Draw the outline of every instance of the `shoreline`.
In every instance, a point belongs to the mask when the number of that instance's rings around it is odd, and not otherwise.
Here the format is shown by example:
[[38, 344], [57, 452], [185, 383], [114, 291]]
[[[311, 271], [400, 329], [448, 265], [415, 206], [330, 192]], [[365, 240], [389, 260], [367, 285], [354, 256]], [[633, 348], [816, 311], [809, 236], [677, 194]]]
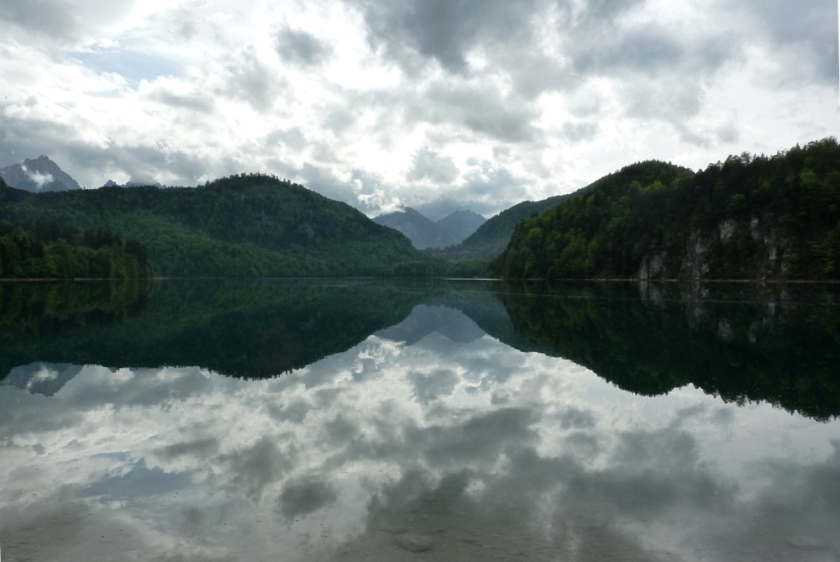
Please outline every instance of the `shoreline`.
[[155, 276], [157, 277], [139, 278], [0, 278], [0, 283], [17, 283], [83, 282], [124, 281], [211, 280], [292, 280], [330, 279], [334, 280], [343, 279], [372, 279], [385, 280], [408, 279], [435, 279], [449, 281], [508, 281], [531, 282], [596, 283], [644, 283], [694, 285], [701, 284], [746, 284], [763, 285], [767, 284], [778, 285], [788, 284], [805, 285], [840, 285], [840, 280], [765, 279], [673, 279], [603, 278], [494, 278], [482, 277], [478, 278], [456, 277], [300, 277], [215, 277], [211, 276], [191, 277], [173, 277]]

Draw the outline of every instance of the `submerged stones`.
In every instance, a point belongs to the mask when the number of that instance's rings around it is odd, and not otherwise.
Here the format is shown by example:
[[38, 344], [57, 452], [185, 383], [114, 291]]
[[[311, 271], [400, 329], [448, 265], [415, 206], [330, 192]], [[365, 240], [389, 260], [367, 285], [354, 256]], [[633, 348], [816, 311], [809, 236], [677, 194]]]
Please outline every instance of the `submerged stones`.
[[424, 552], [429, 550], [433, 545], [433, 539], [427, 536], [409, 532], [394, 536], [394, 543], [398, 546], [406, 550], [413, 552]]

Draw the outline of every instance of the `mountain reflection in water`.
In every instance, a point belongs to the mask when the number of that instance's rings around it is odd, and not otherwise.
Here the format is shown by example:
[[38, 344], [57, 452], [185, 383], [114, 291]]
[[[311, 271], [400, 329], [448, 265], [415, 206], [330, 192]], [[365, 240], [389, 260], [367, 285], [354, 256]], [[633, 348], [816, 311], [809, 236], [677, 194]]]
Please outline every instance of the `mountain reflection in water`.
[[266, 282], [166, 282], [148, 286], [0, 285], [0, 479], [0, 542], [5, 560], [459, 560], [840, 560], [840, 447], [837, 302], [833, 291], [784, 288], [764, 290], [664, 286], [462, 283]]

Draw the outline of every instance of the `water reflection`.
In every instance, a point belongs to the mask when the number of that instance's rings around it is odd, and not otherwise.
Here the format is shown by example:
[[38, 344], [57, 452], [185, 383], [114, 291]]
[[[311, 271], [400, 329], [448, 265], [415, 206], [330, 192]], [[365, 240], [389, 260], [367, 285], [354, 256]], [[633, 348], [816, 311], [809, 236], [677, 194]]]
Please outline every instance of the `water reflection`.
[[562, 356], [588, 368], [625, 390], [646, 395], [663, 394], [689, 383], [732, 402], [765, 401], [821, 420], [840, 415], [840, 300], [836, 288], [788, 287], [702, 286], [607, 284], [560, 285], [510, 284], [497, 291], [518, 333], [541, 346], [541, 352]]
[[[336, 350], [279, 377], [248, 380], [225, 376], [205, 367], [143, 367], [49, 364], [50, 357], [35, 358], [26, 369], [12, 371], [0, 391], [0, 543], [8, 560], [472, 560], [837, 560], [840, 552], [836, 531], [840, 517], [840, 423], [820, 422], [760, 402], [738, 406], [689, 385], [652, 397], [631, 393], [575, 362], [534, 351], [569, 352], [555, 343], [574, 340], [574, 327], [625, 319], [621, 302], [659, 327], [660, 305], [638, 296], [507, 287], [390, 287], [405, 314], [362, 335], [320, 337], [311, 349]], [[590, 345], [603, 352], [611, 332], [619, 342], [637, 322], [626, 321], [624, 329], [600, 327]], [[321, 301], [310, 297], [316, 321], [338, 326], [350, 316], [317, 311]], [[112, 327], [141, 326], [144, 315], [156, 313], [155, 292], [144, 310]], [[792, 298], [784, 305], [813, 319], [821, 308]], [[219, 317], [248, 319], [250, 310], [267, 311], [258, 302]], [[356, 311], [382, 302], [383, 288], [376, 286]], [[181, 327], [165, 326], [162, 332], [206, 334], [185, 320]], [[87, 343], [87, 336], [62, 332], [55, 341]], [[333, 300], [352, 294], [331, 286]], [[568, 301], [551, 314], [548, 301]], [[261, 324], [231, 321], [227, 329]], [[689, 327], [689, 336], [702, 338], [702, 329]], [[547, 330], [534, 332], [537, 320], [546, 322]], [[57, 343], [43, 348], [61, 352]]]

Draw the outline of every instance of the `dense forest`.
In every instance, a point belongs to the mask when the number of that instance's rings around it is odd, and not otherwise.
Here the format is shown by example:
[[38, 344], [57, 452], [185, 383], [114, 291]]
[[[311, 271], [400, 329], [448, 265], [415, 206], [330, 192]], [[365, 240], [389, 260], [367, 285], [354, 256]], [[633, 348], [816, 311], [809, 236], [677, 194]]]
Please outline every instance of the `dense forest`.
[[[154, 267], [149, 258], [147, 248], [135, 239], [124, 240], [122, 236], [101, 228], [83, 231], [54, 220], [37, 220], [16, 224], [0, 219], [0, 278], [55, 278], [59, 279], [78, 278], [112, 278], [119, 279], [151, 277], [154, 273]], [[9, 187], [0, 178], [0, 200]]]
[[393, 230], [376, 224], [349, 205], [326, 198], [299, 185], [261, 174], [244, 174], [214, 181], [195, 188], [115, 187], [54, 193], [30, 194], [7, 187], [0, 208], [0, 219], [13, 224], [36, 222], [65, 224], [81, 230], [106, 230], [137, 241], [146, 248], [157, 273], [164, 276], [228, 276], [232, 277], [285, 276], [423, 276], [443, 274], [451, 268], [446, 263], [415, 250], [406, 238]]
[[631, 278], [654, 279], [840, 279], [840, 147], [835, 139], [825, 139], [772, 156], [735, 155], [696, 174], [661, 162], [650, 161], [632, 165], [603, 179], [541, 214], [519, 223], [505, 253], [492, 264], [493, 273], [507, 278]]

